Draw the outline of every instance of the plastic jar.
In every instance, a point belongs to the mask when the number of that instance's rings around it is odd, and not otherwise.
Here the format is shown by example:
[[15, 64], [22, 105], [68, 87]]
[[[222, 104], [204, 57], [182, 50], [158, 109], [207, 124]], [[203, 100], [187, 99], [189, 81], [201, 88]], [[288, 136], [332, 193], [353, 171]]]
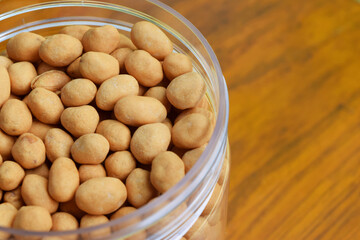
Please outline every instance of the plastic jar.
[[[210, 102], [211, 110], [215, 113], [217, 120], [213, 135], [205, 151], [195, 165], [177, 185], [167, 192], [131, 214], [102, 225], [65, 232], [38, 233], [4, 228], [0, 227], [0, 231], [9, 233], [21, 239], [90, 239], [97, 231], [112, 230], [110, 235], [102, 236], [97, 239], [145, 239], [157, 239], [218, 240], [225, 239], [229, 166], [229, 151], [227, 138], [229, 106], [227, 88], [219, 63], [213, 51], [201, 33], [187, 20], [173, 9], [158, 1], [107, 0], [102, 2], [81, 0], [57, 1], [40, 0], [36, 1], [22, 1], [2, 0], [0, 11], [0, 50], [4, 50], [8, 39], [23, 31], [31, 31], [45, 36], [56, 33], [62, 26], [78, 24], [96, 26], [107, 24], [112, 24], [128, 36], [133, 23], [142, 20], [147, 20], [159, 26], [170, 38], [174, 43], [175, 51], [187, 54], [193, 59], [195, 70], [202, 74], [207, 84], [207, 96]], [[212, 195], [214, 188], [216, 193]]]

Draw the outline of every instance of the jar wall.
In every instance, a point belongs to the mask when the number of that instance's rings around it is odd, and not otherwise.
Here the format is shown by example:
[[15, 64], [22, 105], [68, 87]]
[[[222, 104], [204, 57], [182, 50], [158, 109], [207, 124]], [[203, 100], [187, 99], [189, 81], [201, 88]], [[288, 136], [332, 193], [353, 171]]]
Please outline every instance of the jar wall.
[[[230, 159], [229, 148], [227, 150], [224, 161], [219, 178], [213, 190], [209, 201], [197, 221], [192, 227], [196, 229], [191, 229], [184, 237], [189, 240], [225, 240], [225, 236], [227, 220], [227, 214], [229, 182], [229, 173]], [[194, 234], [191, 230], [195, 230]]]

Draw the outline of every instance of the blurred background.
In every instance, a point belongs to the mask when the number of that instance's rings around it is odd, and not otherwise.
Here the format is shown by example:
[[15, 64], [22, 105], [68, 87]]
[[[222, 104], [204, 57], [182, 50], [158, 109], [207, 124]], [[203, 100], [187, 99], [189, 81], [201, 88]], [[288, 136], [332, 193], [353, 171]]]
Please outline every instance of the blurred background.
[[360, 4], [354, 0], [217, 0], [213, 1], [199, 0], [168, 0], [164, 2], [185, 16], [203, 33], [218, 56], [230, 92], [230, 118], [229, 133], [232, 155], [227, 239], [233, 240], [324, 239], [360, 239]]

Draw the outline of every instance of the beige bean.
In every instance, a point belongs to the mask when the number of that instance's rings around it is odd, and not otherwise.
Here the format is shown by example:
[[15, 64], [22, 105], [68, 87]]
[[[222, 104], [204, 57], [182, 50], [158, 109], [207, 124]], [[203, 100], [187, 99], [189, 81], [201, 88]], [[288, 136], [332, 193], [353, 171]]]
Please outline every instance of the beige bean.
[[150, 172], [146, 170], [139, 168], [135, 168], [130, 174], [127, 178], [126, 181], [126, 187], [128, 195], [128, 199], [129, 203], [138, 208], [144, 205], [157, 196], [158, 194], [156, 190], [153, 186], [150, 181]]
[[133, 52], [133, 50], [129, 48], [119, 48], [117, 49], [111, 53], [111, 57], [112, 56], [117, 59], [119, 64], [120, 70], [120, 72], [124, 72], [126, 70], [125, 67], [125, 60], [128, 55]]
[[48, 159], [52, 162], [61, 157], [65, 157], [69, 158], [70, 156], [70, 151], [71, 147], [74, 142], [71, 136], [67, 133], [61, 129], [57, 128], [53, 128], [48, 131], [45, 137], [44, 142], [46, 149], [46, 155]]
[[[75, 230], [79, 228], [79, 224], [76, 218], [70, 214], [65, 212], [56, 212], [51, 216], [52, 218], [52, 226], [51, 231], [66, 231]], [[61, 237], [61, 240], [75, 240], [77, 239], [77, 235], [67, 235]]]
[[31, 113], [25, 103], [19, 100], [15, 99], [8, 99], [3, 105], [0, 111], [0, 128], [7, 134], [15, 136], [20, 135], [27, 132], [31, 128], [32, 122], [32, 117]]
[[183, 161], [174, 153], [170, 151], [166, 151], [159, 154], [155, 157], [152, 163], [152, 169], [151, 167], [150, 177], [152, 185], [161, 193], [165, 192], [178, 183], [185, 175], [185, 167]]
[[75, 198], [77, 206], [82, 210], [89, 214], [98, 215], [111, 213], [117, 210], [125, 201], [127, 197], [127, 193], [125, 185], [117, 178], [107, 177], [101, 177], [99, 178], [93, 178], [81, 184], [76, 192]]
[[169, 38], [165, 35], [163, 31], [154, 24], [147, 21], [141, 21], [134, 24], [131, 31], [131, 39], [137, 48], [145, 50], [157, 59], [162, 60], [173, 51], [173, 47], [172, 43]]
[[29, 205], [40, 206], [46, 209], [47, 209], [48, 212], [53, 213], [57, 211], [59, 203], [52, 199], [48, 192], [48, 180], [45, 178], [41, 176], [33, 174], [30, 175], [26, 175], [24, 179], [21, 188], [21, 194], [23, 199], [25, 203], [29, 206]]
[[126, 70], [130, 75], [134, 76], [139, 83], [140, 84], [147, 87], [152, 87], [156, 85], [162, 81], [163, 77], [163, 72], [161, 64], [157, 59], [153, 57], [147, 52], [143, 50], [136, 50], [129, 54], [128, 54], [125, 60], [125, 66]]
[[83, 77], [92, 80], [96, 84], [100, 84], [106, 80], [114, 76], [119, 75], [120, 71], [118, 61], [112, 56], [108, 54], [101, 52], [91, 52], [93, 51], [83, 54], [80, 60], [79, 68], [80, 72]]
[[25, 61], [36, 62], [40, 59], [39, 54], [39, 50], [40, 46], [45, 39], [45, 38], [37, 34], [29, 32], [24, 32], [16, 35], [15, 37], [11, 38], [7, 44], [6, 49], [7, 47], [7, 52], [10, 58], [16, 61]]
[[62, 71], [56, 70], [49, 70], [51, 71], [47, 71], [36, 77], [31, 81], [31, 88], [33, 89], [39, 87], [41, 87], [53, 92], [57, 93], [58, 92], [71, 80], [69, 76], [67, 76], [67, 74]]
[[[11, 228], [13, 224], [15, 217], [17, 213], [17, 210], [12, 204], [8, 203], [1, 203], [0, 206], [0, 217], [1, 215], [0, 222], [0, 226], [2, 227]], [[3, 231], [0, 231], [0, 239], [7, 239], [9, 238], [11, 234]]]
[[129, 151], [119, 151], [110, 155], [105, 161], [105, 166], [107, 174], [107, 176], [112, 177], [118, 178], [123, 181], [125, 180], [132, 171], [132, 170], [136, 168], [136, 161], [132, 155]]
[[185, 169], [186, 174], [194, 165], [200, 157], [201, 155], [204, 151], [206, 147], [206, 145], [187, 151], [182, 157], [183, 163], [184, 161]]
[[4, 67], [0, 66], [0, 87], [1, 85], [0, 92], [0, 107], [9, 99], [11, 91], [11, 85], [10, 78], [8, 72]]
[[139, 85], [138, 97], [139, 96], [143, 96], [148, 89], [148, 88], [141, 85]]
[[41, 240], [63, 240], [67, 238], [65, 237], [51, 236], [45, 236], [47, 237], [42, 237]]
[[[136, 208], [132, 207], [123, 207], [121, 208], [113, 214], [111, 215], [110, 219], [113, 220], [127, 215], [137, 210]], [[139, 222], [141, 222], [141, 217], [136, 217], [132, 219], [132, 220], [120, 225], [117, 225], [112, 228], [114, 232], [115, 232], [130, 225], [136, 224]], [[147, 232], [143, 230], [130, 236], [131, 237], [127, 237], [126, 240], [145, 240], [147, 235], [146, 233]]]
[[32, 169], [26, 169], [25, 172], [26, 175], [35, 174], [41, 176], [45, 178], [48, 178], [49, 176], [49, 169], [46, 163], [43, 163], [43, 164], [36, 168]]
[[171, 132], [173, 124], [172, 123], [170, 119], [168, 118], [166, 118], [162, 123], [168, 127], [170, 131]]
[[48, 71], [55, 70], [59, 71], [63, 71], [66, 70], [62, 67], [55, 67], [48, 64], [44, 62], [42, 62], [38, 64], [37, 71], [38, 75], [40, 75]]
[[84, 164], [98, 164], [104, 161], [109, 151], [109, 143], [104, 136], [96, 133], [89, 133], [91, 134], [86, 134], [78, 138], [74, 143], [71, 148], [71, 154], [73, 158], [77, 163]]
[[1, 155], [3, 159], [10, 159], [11, 157], [11, 150], [16, 140], [16, 138], [8, 135], [4, 133], [4, 132], [0, 130], [0, 143], [1, 141], [0, 148], [0, 155]]
[[101, 121], [97, 127], [96, 132], [97, 133], [103, 135], [108, 141], [110, 145], [110, 150], [113, 151], [120, 151], [128, 149], [130, 144], [131, 134], [131, 133], [128, 127], [124, 124], [116, 120], [106, 119], [108, 120]]
[[7, 57], [5, 56], [0, 56], [0, 67], [5, 67], [3, 68], [8, 69], [9, 66], [13, 64], [13, 61]]
[[108, 53], [108, 54], [112, 52], [118, 47], [120, 39], [120, 36], [117, 29], [114, 26], [110, 25], [107, 25], [103, 26], [90, 29], [83, 35], [82, 42], [85, 52], [93, 51], [96, 52], [101, 52]]
[[64, 34], [66, 34], [76, 38], [81, 41], [85, 32], [87, 32], [91, 27], [84, 25], [70, 25], [72, 26], [67, 26], [62, 28], [59, 32], [59, 33]]
[[67, 74], [73, 78], [82, 78], [82, 76], [80, 72], [80, 69], [79, 69], [81, 57], [79, 57], [71, 63], [67, 68], [66, 70]]
[[183, 74], [190, 72], [192, 72], [192, 63], [189, 57], [183, 54], [179, 53], [172, 53], [165, 57], [163, 64], [163, 67], [165, 75], [169, 80], [171, 80]]
[[126, 96], [132, 95], [135, 96], [138, 94], [139, 89], [139, 85], [136, 79], [130, 75], [126, 74], [122, 74], [113, 77], [103, 82], [100, 87], [96, 95], [96, 104], [101, 110], [109, 111], [113, 110], [115, 105], [118, 100]]
[[206, 216], [210, 214], [214, 209], [217, 203], [221, 196], [221, 184], [220, 186], [217, 182], [211, 194], [211, 196], [201, 215], [204, 216]]
[[9, 191], [4, 193], [4, 202], [6, 202], [12, 204], [16, 209], [20, 209], [25, 204], [22, 198], [21, 193], [21, 187], [19, 187], [11, 191]]
[[4, 191], [10, 191], [16, 189], [21, 183], [25, 175], [25, 172], [19, 164], [13, 161], [4, 161], [0, 166], [0, 189]]
[[63, 112], [61, 116], [61, 123], [65, 129], [71, 133], [75, 137], [79, 137], [86, 134], [90, 133], [94, 133], [99, 122], [99, 115], [94, 107], [87, 105], [77, 107], [72, 107], [66, 108]]
[[[81, 218], [80, 224], [80, 228], [84, 228], [88, 227], [95, 226], [109, 222], [108, 218], [106, 216], [100, 215], [96, 216], [92, 215], [86, 215]], [[87, 240], [94, 239], [102, 239], [111, 234], [111, 229], [108, 227], [104, 228], [102, 228], [97, 230], [81, 234], [82, 238], [83, 239]]]
[[79, 219], [86, 214], [86, 213], [78, 208], [75, 201], [75, 198], [74, 198], [69, 201], [64, 203], [60, 203], [59, 210], [63, 212], [66, 212], [70, 214], [78, 219]]
[[23, 95], [28, 94], [31, 90], [31, 82], [37, 75], [36, 69], [35, 68], [32, 63], [28, 62], [19, 62], [12, 64], [8, 69], [9, 76], [11, 81], [11, 92], [16, 95]]
[[[11, 93], [9, 99], [14, 99], [21, 100], [21, 98], [19, 96], [12, 94]], [[24, 99], [23, 101], [25, 102]], [[24, 98], [25, 100], [25, 97]]]
[[133, 43], [128, 37], [121, 33], [119, 33], [120, 39], [118, 44], [117, 49], [122, 48], [128, 48], [135, 51], [136, 47]]
[[[29, 95], [27, 95], [23, 97], [22, 100], [28, 107], [29, 101]], [[21, 98], [16, 95], [12, 94], [11, 95], [9, 99], [14, 99], [21, 100]]]
[[198, 107], [194, 107], [183, 111], [177, 116], [174, 122], [175, 124], [180, 120], [186, 116], [187, 116], [193, 113], [198, 113], [202, 114], [208, 118], [214, 126], [215, 122], [215, 119], [214, 114], [210, 111], [206, 109]]
[[18, 138], [13, 146], [12, 151], [12, 155], [15, 161], [19, 163], [23, 168], [28, 169], [32, 169], [37, 167], [41, 165], [45, 162], [45, 146], [41, 139], [34, 135], [30, 133], [24, 133]]
[[207, 221], [204, 217], [199, 217], [196, 221], [188, 231], [185, 235], [186, 238], [190, 240], [202, 240], [207, 238], [207, 236], [211, 231], [210, 232], [210, 227]]
[[90, 179], [100, 177], [106, 177], [106, 173], [105, 169], [102, 164], [91, 165], [87, 164], [84, 164], [79, 167], [80, 184]]
[[82, 54], [83, 47], [81, 43], [78, 39], [66, 34], [56, 34], [47, 38], [41, 45], [39, 49], [39, 55], [42, 60], [43, 61], [52, 66], [59, 67], [63, 67], [68, 65], [71, 63]]
[[51, 197], [58, 202], [66, 202], [71, 200], [75, 195], [75, 193], [80, 183], [79, 173], [75, 164], [70, 158], [60, 157], [55, 160], [52, 165], [49, 172], [49, 177], [48, 190]]
[[128, 125], [133, 126], [140, 126], [146, 124], [152, 123], [161, 122], [166, 118], [167, 113], [166, 109], [162, 103], [156, 99], [151, 97], [141, 96], [127, 96], [120, 99], [116, 104], [114, 108], [114, 112], [117, 119], [121, 122]]
[[61, 99], [64, 105], [68, 107], [75, 107], [89, 104], [95, 97], [97, 90], [97, 88], [95, 84], [91, 81], [87, 79], [74, 79], [68, 83], [62, 88], [61, 93]]
[[168, 100], [166, 96], [166, 88], [161, 86], [154, 86], [156, 87], [149, 88], [144, 95], [145, 96], [153, 97], [154, 98], [160, 101], [165, 107], [167, 111], [168, 112], [169, 112], [171, 108], [171, 104]]
[[203, 145], [209, 141], [211, 137], [213, 128], [211, 122], [207, 117], [202, 114], [196, 113], [187, 115], [176, 123], [174, 125], [171, 132], [172, 140], [174, 145], [180, 148], [188, 149], [197, 148]]
[[171, 139], [171, 135], [168, 127], [161, 123], [154, 123], [150, 124], [143, 125], [137, 129], [134, 133], [130, 143], [130, 147], [131, 151], [135, 157], [138, 161], [144, 164], [151, 164], [153, 160], [158, 154], [167, 150]]
[[33, 134], [38, 137], [43, 141], [44, 141], [45, 137], [47, 132], [54, 127], [55, 126], [53, 126], [46, 124], [43, 123], [35, 119], [34, 119], [32, 123], [31, 127], [28, 132]]
[[195, 106], [195, 108], [203, 108], [209, 110], [207, 109], [211, 109], [209, 102], [209, 101], [206, 95], [204, 95], [201, 99]]
[[63, 111], [64, 111], [64, 107], [59, 97], [53, 92], [43, 88], [37, 87], [31, 91], [28, 97], [27, 103], [33, 115], [40, 121], [47, 124], [57, 124]]
[[111, 215], [110, 220], [114, 220], [115, 219], [120, 218], [129, 214], [137, 210], [136, 208], [129, 206], [125, 207], [122, 207], [114, 213]]
[[181, 110], [194, 107], [201, 99], [204, 96], [206, 89], [205, 83], [199, 73], [191, 72], [179, 76], [172, 80], [167, 88], [166, 94], [168, 99], [173, 106]]
[[52, 221], [51, 216], [49, 212], [46, 208], [39, 206], [24, 206], [19, 209], [19, 210], [16, 215], [13, 224], [13, 228], [18, 229], [41, 232], [49, 232], [52, 226]]

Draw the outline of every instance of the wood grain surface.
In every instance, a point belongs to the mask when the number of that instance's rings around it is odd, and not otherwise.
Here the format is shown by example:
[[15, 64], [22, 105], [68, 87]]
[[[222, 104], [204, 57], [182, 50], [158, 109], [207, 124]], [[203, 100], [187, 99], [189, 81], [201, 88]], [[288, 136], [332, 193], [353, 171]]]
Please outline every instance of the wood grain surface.
[[228, 85], [230, 96], [230, 117], [229, 136], [232, 154], [227, 240], [279, 240], [316, 239], [355, 240], [360, 239], [360, 3], [353, 0], [220, 0], [213, 1], [199, 0], [171, 0], [166, 2], [190, 20], [206, 37], [216, 53], [221, 64]]

